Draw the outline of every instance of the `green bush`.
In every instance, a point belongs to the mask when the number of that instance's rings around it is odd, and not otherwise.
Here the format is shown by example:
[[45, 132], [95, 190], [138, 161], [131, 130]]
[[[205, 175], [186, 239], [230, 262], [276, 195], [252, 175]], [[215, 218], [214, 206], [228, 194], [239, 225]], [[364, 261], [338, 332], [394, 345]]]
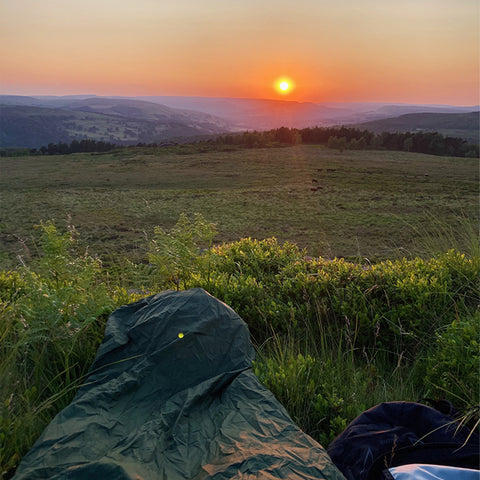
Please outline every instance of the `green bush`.
[[13, 302], [15, 298], [22, 294], [24, 287], [25, 282], [19, 272], [15, 271], [4, 271], [0, 273], [0, 302], [5, 303]]
[[255, 372], [259, 379], [276, 397], [285, 407], [295, 423], [302, 429], [326, 445], [345, 428], [349, 421], [362, 411], [362, 407], [357, 404], [350, 404], [341, 397], [336, 386], [330, 382], [330, 375], [324, 375], [325, 369], [339, 371], [331, 362], [315, 358], [310, 355], [294, 354], [290, 349], [278, 356], [268, 357], [255, 363]]
[[452, 250], [428, 260], [414, 259], [382, 262], [374, 265], [307, 257], [305, 252], [292, 243], [279, 244], [274, 238], [263, 240], [246, 239], [210, 248], [216, 228], [198, 214], [193, 221], [182, 215], [171, 232], [156, 229], [149, 243], [149, 264], [117, 261], [114, 272], [105, 270], [100, 260], [78, 250], [74, 228], [60, 234], [52, 221], [41, 224], [38, 255], [15, 271], [0, 273], [0, 475], [13, 469], [54, 415], [70, 401], [89, 368], [102, 337], [106, 317], [115, 307], [168, 288], [202, 287], [237, 311], [247, 323], [258, 350], [255, 372], [260, 379], [279, 399], [298, 425], [325, 445], [364, 409], [386, 400], [414, 400], [426, 395], [448, 398], [465, 412], [478, 416], [479, 388], [479, 343], [480, 329], [478, 280], [480, 271], [480, 257], [470, 257]]
[[[204, 262], [207, 255], [200, 256], [202, 248], [210, 249], [216, 230], [214, 225], [206, 221], [201, 214], [195, 214], [193, 222], [183, 213], [177, 223], [170, 232], [166, 232], [160, 227], [155, 227], [153, 237], [149, 243], [148, 259], [150, 263], [156, 266], [159, 277], [159, 282], [164, 284], [173, 283], [178, 291], [182, 285], [184, 289], [188, 288], [191, 277], [196, 274], [200, 274], [208, 279], [208, 262]], [[206, 263], [206, 271], [204, 269]]]
[[354, 326], [357, 339], [366, 349], [387, 351], [394, 357], [402, 356], [413, 361], [436, 330], [450, 324], [459, 312], [468, 314], [478, 303], [477, 279], [480, 270], [478, 261], [454, 251], [427, 261], [419, 259], [382, 262], [374, 265], [359, 265], [340, 259], [330, 261], [305, 257], [305, 253], [292, 244], [278, 245], [275, 239], [260, 241], [245, 238], [239, 242], [214, 248], [211, 253], [212, 272], [208, 280], [197, 278], [193, 285], [201, 286], [232, 306], [248, 323], [253, 336], [260, 345], [274, 329], [278, 334], [294, 332], [300, 336], [320, 325], [326, 325], [332, 334], [344, 335], [346, 325]]
[[454, 403], [467, 409], [473, 405], [480, 405], [480, 313], [478, 310], [473, 316], [460, 318], [448, 325], [446, 329], [436, 332], [435, 348], [429, 353], [425, 381], [430, 388], [432, 395], [437, 398], [447, 398]]
[[88, 369], [103, 337], [104, 321], [107, 314], [115, 307], [101, 279], [101, 261], [86, 255], [74, 256], [71, 252], [74, 242], [74, 230], [60, 235], [52, 221], [41, 225], [40, 256], [28, 267], [21, 267], [18, 272], [3, 272], [0, 279], [2, 298], [0, 307], [0, 395], [3, 400], [0, 404], [0, 462], [3, 470], [12, 469], [55, 414], [70, 402]]

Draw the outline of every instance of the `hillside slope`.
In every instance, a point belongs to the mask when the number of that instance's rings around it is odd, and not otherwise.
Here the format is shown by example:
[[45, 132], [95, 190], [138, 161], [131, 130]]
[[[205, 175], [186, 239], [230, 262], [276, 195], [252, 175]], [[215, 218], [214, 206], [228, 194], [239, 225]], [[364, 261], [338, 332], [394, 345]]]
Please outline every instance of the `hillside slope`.
[[435, 131], [445, 136], [456, 137], [462, 138], [471, 143], [479, 144], [480, 112], [461, 113], [415, 113], [402, 115], [397, 117], [378, 120], [363, 123], [355, 125], [356, 127], [378, 133], [385, 131], [392, 132], [398, 132]]
[[86, 138], [118, 144], [159, 143], [168, 140], [229, 132], [251, 130], [267, 130], [284, 126], [299, 128], [318, 126], [351, 125], [379, 133], [383, 131], [403, 132], [410, 131], [438, 131], [444, 135], [464, 138], [470, 142], [478, 143], [479, 120], [478, 106], [467, 107], [432, 105], [417, 105], [374, 103], [317, 103], [267, 99], [163, 96], [137, 97], [105, 97], [88, 95], [58, 96], [38, 96], [34, 97], [0, 95], [0, 147], [36, 147], [53, 142], [69, 142]]
[[229, 123], [212, 115], [194, 111], [181, 110], [142, 101], [103, 98], [99, 97], [83, 99], [16, 97], [0, 97], [0, 147], [22, 147], [37, 148], [52, 142], [62, 142], [69, 143], [73, 140], [90, 139], [118, 144], [130, 144], [160, 142], [175, 138], [222, 133], [232, 130]]
[[303, 102], [283, 100], [239, 98], [162, 96], [138, 97], [137, 98], [175, 108], [185, 108], [197, 110], [224, 118], [240, 129], [254, 129], [261, 130], [277, 128], [282, 126], [300, 128], [319, 126], [329, 126], [353, 124], [388, 118], [410, 113], [467, 113], [478, 109], [478, 106], [429, 105], [345, 102], [341, 103], [327, 102], [321, 103]]

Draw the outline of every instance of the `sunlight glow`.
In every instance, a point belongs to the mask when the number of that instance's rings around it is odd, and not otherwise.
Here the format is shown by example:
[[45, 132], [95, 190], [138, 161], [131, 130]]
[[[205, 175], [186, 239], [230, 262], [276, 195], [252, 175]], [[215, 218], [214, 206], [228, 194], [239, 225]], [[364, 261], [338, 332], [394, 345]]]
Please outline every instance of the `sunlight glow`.
[[277, 79], [274, 84], [276, 91], [282, 95], [286, 95], [290, 93], [291, 93], [294, 88], [294, 84], [292, 80], [289, 78], [281, 77], [283, 78], [277, 78]]

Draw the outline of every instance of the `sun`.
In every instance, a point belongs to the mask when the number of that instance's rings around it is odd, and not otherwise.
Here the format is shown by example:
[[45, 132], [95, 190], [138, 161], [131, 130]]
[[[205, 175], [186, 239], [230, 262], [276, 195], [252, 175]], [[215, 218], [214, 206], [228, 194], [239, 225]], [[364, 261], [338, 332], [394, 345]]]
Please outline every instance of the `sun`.
[[282, 95], [286, 95], [290, 93], [291, 93], [294, 88], [294, 81], [289, 78], [281, 77], [283, 78], [277, 78], [277, 79], [274, 83], [275, 90], [280, 94]]

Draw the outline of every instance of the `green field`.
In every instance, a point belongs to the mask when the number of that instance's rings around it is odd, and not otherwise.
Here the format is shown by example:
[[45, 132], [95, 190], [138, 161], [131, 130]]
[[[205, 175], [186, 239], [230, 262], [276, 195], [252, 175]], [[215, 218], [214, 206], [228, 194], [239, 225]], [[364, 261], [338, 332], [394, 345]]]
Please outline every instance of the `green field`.
[[403, 152], [357, 151], [338, 152], [319, 146], [297, 146], [286, 148], [261, 149], [226, 152], [190, 153], [181, 147], [167, 151], [159, 149], [130, 149], [102, 155], [80, 154], [65, 156], [0, 158], [0, 237], [3, 265], [10, 265], [17, 254], [26, 255], [24, 244], [32, 250], [33, 226], [42, 220], [55, 219], [60, 228], [69, 215], [92, 252], [105, 256], [113, 253], [128, 256], [137, 260], [144, 258], [145, 235], [151, 235], [154, 225], [170, 228], [182, 213], [202, 213], [207, 220], [217, 224], [218, 233], [214, 243], [237, 240], [243, 237], [261, 238], [275, 237], [281, 242], [287, 240], [307, 248], [311, 256], [380, 259], [430, 253], [431, 246], [425, 244], [425, 235], [439, 236], [437, 222], [451, 230], [446, 241], [454, 240], [462, 249], [462, 224], [478, 222], [478, 160], [430, 156]]
[[[175, 288], [201, 287], [233, 308], [247, 323], [258, 354], [253, 371], [285, 406], [295, 423], [325, 446], [358, 414], [379, 402], [396, 400], [445, 399], [452, 401], [468, 428], [478, 429], [479, 362], [478, 345], [480, 322], [478, 290], [480, 259], [478, 244], [478, 160], [396, 152], [338, 151], [312, 146], [198, 153], [203, 144], [159, 149], [126, 148], [109, 154], [0, 158], [0, 252], [0, 478], [10, 478], [19, 462], [57, 412], [67, 405], [83, 381], [104, 334], [106, 318], [114, 309], [149, 294]], [[217, 232], [213, 249], [204, 249], [214, 228], [208, 222], [217, 222]], [[308, 249], [306, 254], [286, 240]], [[80, 235], [70, 235], [73, 224]], [[330, 261], [336, 255], [350, 258]], [[266, 240], [240, 239], [248, 236]], [[160, 224], [166, 232], [153, 227]]]

